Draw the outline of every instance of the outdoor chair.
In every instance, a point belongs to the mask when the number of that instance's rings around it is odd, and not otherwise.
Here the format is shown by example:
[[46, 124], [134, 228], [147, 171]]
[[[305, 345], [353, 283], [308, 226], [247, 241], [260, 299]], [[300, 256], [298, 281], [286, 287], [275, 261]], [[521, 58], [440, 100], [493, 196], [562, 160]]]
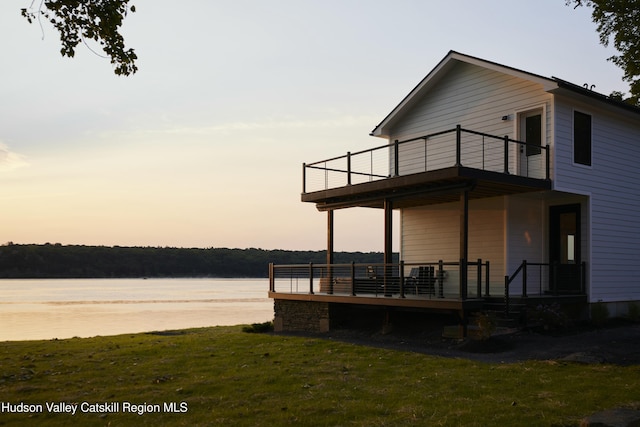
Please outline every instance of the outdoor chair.
[[409, 275], [405, 279], [404, 288], [406, 294], [409, 289], [418, 296], [419, 291], [418, 286], [418, 279], [420, 272], [420, 267], [415, 267], [410, 270]]
[[416, 293], [422, 293], [430, 295], [435, 295], [435, 266], [425, 266], [419, 268], [417, 280]]

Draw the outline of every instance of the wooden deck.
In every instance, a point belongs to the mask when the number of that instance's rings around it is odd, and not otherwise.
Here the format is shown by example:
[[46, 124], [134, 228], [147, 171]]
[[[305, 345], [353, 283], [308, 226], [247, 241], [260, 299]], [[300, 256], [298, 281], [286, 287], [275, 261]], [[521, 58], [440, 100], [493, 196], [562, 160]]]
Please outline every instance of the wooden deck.
[[349, 304], [378, 306], [383, 307], [397, 307], [423, 309], [433, 311], [443, 311], [452, 312], [481, 310], [485, 301], [483, 298], [468, 298], [463, 300], [459, 298], [445, 296], [444, 298], [410, 295], [405, 295], [405, 297], [401, 297], [397, 294], [386, 297], [381, 294], [377, 296], [374, 294], [369, 295], [363, 294], [355, 296], [340, 294], [314, 293], [315, 294], [303, 293], [291, 293], [277, 292], [269, 291], [269, 298], [285, 300], [308, 301]]
[[[506, 317], [515, 316], [525, 317], [526, 311], [541, 306], [558, 304], [577, 313], [587, 304], [587, 297], [583, 286], [572, 293], [560, 293], [541, 287], [527, 290], [526, 267], [520, 268], [509, 281], [516, 277], [522, 278], [521, 283], [513, 283], [498, 293], [494, 284], [491, 295], [489, 283], [489, 263], [480, 261], [471, 264], [476, 271], [473, 284], [462, 285], [458, 277], [451, 281], [451, 272], [459, 273], [460, 263], [443, 261], [415, 264], [344, 264], [270, 265], [270, 278], [269, 297], [277, 301], [295, 301], [335, 305], [368, 306], [385, 310], [389, 308], [404, 310], [456, 314], [463, 325], [474, 312], [493, 312]], [[417, 271], [425, 273], [416, 277], [410, 274]], [[510, 289], [508, 294], [503, 290]]]

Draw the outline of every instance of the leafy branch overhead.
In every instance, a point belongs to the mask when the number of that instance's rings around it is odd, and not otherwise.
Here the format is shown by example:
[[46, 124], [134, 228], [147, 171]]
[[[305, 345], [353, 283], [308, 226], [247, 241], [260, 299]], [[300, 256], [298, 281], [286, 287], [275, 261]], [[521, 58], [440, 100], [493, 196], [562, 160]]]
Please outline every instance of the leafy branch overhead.
[[51, 23], [59, 32], [62, 46], [61, 55], [74, 58], [76, 46], [81, 42], [87, 44], [87, 40], [92, 40], [98, 43], [113, 65], [115, 74], [128, 76], [135, 73], [138, 69], [136, 65], [137, 56], [132, 48], [127, 49], [123, 37], [119, 31], [124, 19], [129, 12], [135, 12], [135, 6], [128, 6], [129, 0], [41, 0], [38, 7], [23, 8], [20, 13], [31, 23], [38, 22], [42, 28], [43, 20]]
[[607, 47], [612, 40], [614, 48], [621, 54], [608, 58], [624, 71], [623, 79], [629, 83], [631, 96], [626, 102], [636, 105], [640, 105], [640, 0], [566, 0], [566, 5], [593, 7], [592, 16], [593, 22], [597, 24], [597, 29], [601, 44]]

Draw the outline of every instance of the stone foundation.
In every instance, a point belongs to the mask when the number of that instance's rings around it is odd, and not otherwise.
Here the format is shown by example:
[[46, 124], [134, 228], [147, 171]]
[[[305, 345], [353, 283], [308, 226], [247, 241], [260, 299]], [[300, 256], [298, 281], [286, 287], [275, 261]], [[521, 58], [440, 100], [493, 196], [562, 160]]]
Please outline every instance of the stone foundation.
[[399, 333], [422, 333], [426, 331], [441, 331], [445, 325], [456, 321], [457, 315], [449, 313], [431, 313], [419, 311], [397, 309], [381, 306], [359, 305], [310, 301], [274, 299], [274, 332], [302, 332], [323, 333], [338, 329], [350, 329], [385, 334], [397, 331]]
[[292, 332], [328, 332], [330, 327], [329, 303], [310, 301], [280, 300], [274, 299], [274, 330], [277, 332], [287, 331]]

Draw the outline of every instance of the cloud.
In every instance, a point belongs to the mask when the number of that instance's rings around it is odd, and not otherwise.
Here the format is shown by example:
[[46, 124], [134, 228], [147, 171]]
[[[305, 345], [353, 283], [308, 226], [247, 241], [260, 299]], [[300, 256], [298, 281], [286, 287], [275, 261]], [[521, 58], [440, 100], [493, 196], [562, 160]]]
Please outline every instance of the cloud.
[[11, 151], [7, 145], [1, 142], [0, 143], [0, 172], [11, 171], [23, 167], [28, 166], [28, 162], [25, 160], [25, 156]]

